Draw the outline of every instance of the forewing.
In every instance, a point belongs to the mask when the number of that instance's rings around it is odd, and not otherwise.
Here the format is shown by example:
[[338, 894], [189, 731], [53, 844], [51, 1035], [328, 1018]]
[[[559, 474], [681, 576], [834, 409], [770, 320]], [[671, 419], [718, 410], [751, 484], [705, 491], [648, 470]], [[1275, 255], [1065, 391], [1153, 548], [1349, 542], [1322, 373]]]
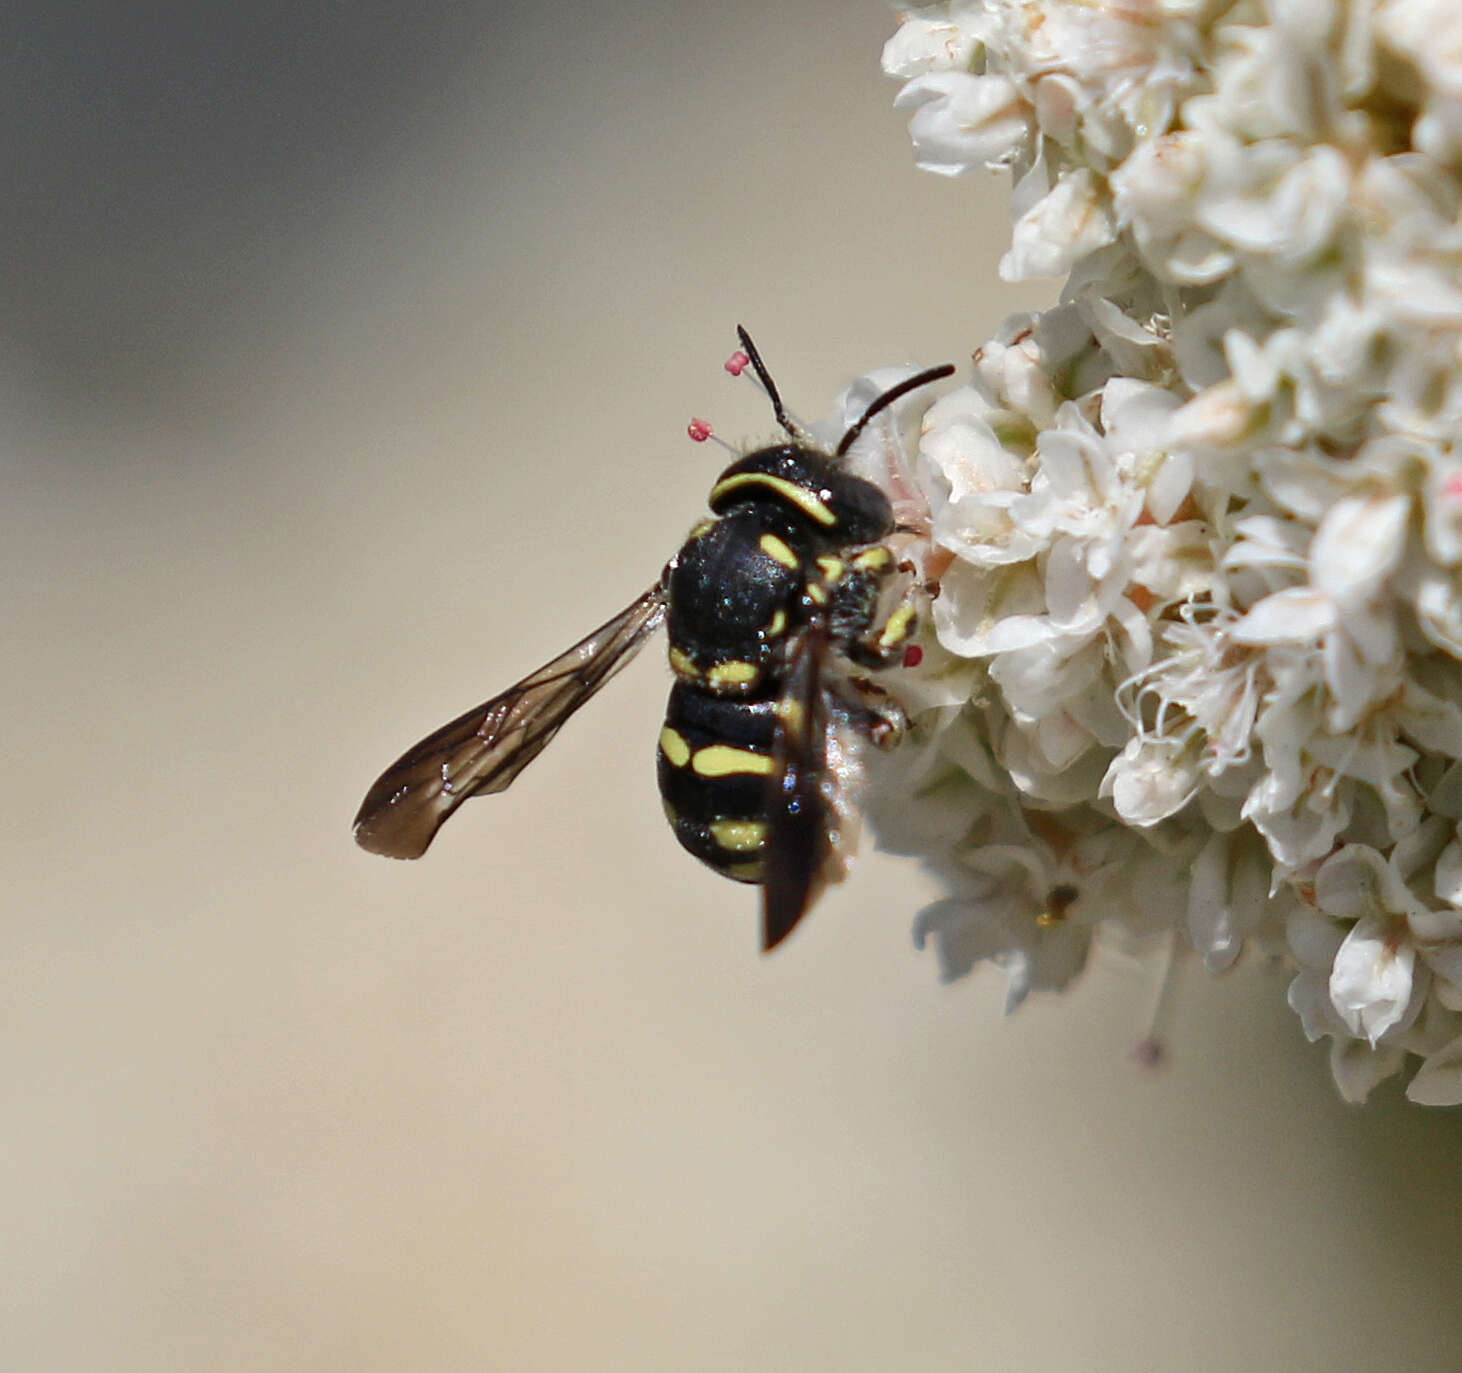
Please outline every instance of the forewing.
[[470, 796], [503, 791], [550, 742], [567, 719], [634, 655], [661, 623], [665, 613], [664, 587], [660, 583], [561, 655], [504, 692], [436, 730], [405, 753], [383, 773], [367, 793], [354, 821], [355, 840], [369, 852], [402, 859], [421, 857], [446, 819]]
[[774, 766], [767, 812], [768, 831], [763, 872], [763, 948], [768, 952], [787, 937], [827, 884], [842, 875], [835, 842], [839, 816], [831, 793], [838, 780], [828, 770], [829, 702], [821, 681], [828, 649], [825, 633], [815, 626], [804, 631], [793, 644], [787, 662], [784, 692], [778, 703], [773, 748]]

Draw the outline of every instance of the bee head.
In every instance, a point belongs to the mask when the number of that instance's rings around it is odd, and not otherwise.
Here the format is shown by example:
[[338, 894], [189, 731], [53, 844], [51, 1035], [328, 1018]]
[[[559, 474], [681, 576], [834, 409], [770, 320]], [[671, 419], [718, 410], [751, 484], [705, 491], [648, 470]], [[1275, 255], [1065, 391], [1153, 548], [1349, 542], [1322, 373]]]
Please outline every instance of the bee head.
[[894, 520], [889, 500], [878, 487], [841, 469], [831, 457], [803, 444], [785, 443], [754, 450], [727, 467], [710, 492], [709, 505], [718, 516], [747, 505], [778, 505], [816, 532], [848, 545], [875, 543], [893, 532]]

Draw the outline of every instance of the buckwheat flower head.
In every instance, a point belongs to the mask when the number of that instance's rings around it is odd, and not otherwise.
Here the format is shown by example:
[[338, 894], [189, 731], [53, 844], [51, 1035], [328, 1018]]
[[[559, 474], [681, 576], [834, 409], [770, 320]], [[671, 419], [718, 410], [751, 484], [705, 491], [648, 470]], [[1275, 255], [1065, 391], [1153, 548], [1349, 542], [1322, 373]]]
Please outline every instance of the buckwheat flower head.
[[915, 725], [908, 745], [879, 766], [872, 821], [887, 846], [922, 855], [948, 891], [917, 922], [951, 978], [989, 961], [1006, 971], [1011, 1006], [1035, 988], [1061, 988], [1081, 969], [1094, 930], [1169, 931], [1219, 971], [1251, 943], [1285, 955], [1297, 970], [1288, 997], [1310, 1039], [1330, 1038], [1335, 1080], [1351, 1100], [1402, 1069], [1417, 1102], [1462, 1104], [1462, 174], [1462, 27], [1452, 0], [957, 0], [909, 14], [883, 53], [921, 165], [950, 178], [1009, 170], [1012, 230], [999, 274], [1063, 280], [1057, 306], [1011, 319], [976, 348], [969, 382], [928, 407], [911, 447], [923, 568], [938, 587], [906, 693]]

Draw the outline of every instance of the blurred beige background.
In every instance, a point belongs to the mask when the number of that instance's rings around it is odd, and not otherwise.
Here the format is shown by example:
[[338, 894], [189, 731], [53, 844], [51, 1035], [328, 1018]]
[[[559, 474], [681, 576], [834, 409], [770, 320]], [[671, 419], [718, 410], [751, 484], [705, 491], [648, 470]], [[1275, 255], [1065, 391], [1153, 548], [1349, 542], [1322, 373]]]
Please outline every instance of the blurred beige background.
[[646, 586], [699, 510], [721, 455], [683, 439], [691, 413], [738, 439], [770, 429], [753, 391], [720, 373], [737, 320], [751, 325], [793, 406], [816, 416], [845, 379], [875, 363], [960, 360], [1006, 311], [1042, 299], [995, 283], [1005, 188], [917, 175], [876, 59], [894, 20], [873, 1], [759, 2], [728, 6], [348, 7], [250, 15], [206, 6], [74, 33], [45, 11], [19, 17], [6, 61], [7, 279], [0, 302], [4, 903], [0, 1363], [6, 1370], [994, 1370], [1451, 1370], [1459, 1365], [1458, 1118], [1407, 1107], [1391, 1089], [1363, 1112], [1343, 1108], [1283, 1000], [1283, 974], [1253, 965], [1220, 982], [1189, 968], [1179, 990], [1169, 1067], [1144, 1075], [1124, 1058], [1145, 1017], [1152, 974], [1107, 955], [1074, 994], [1003, 1017], [996, 973], [946, 988], [908, 933], [927, 888], [911, 866], [872, 855], [777, 957], [757, 956], [754, 897], [684, 858], [661, 821], [651, 761], [666, 675], [655, 650], [613, 685], [506, 798], [470, 805], [422, 864], [392, 864], [355, 851], [347, 824], [368, 782], [409, 741], [552, 655]]

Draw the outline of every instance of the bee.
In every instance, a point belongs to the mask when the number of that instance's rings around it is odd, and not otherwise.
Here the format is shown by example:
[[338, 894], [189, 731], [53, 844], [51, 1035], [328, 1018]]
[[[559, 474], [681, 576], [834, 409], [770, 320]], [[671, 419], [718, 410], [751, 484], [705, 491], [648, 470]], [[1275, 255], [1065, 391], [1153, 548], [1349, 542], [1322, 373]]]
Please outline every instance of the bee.
[[784, 941], [828, 883], [840, 880], [846, 867], [851, 784], [861, 742], [896, 737], [901, 719], [886, 694], [857, 669], [878, 670], [902, 661], [917, 618], [910, 588], [882, 618], [879, 611], [899, 564], [886, 542], [896, 531], [891, 504], [881, 488], [847, 471], [842, 461], [869, 421], [906, 394], [954, 373], [952, 364], [924, 370], [876, 396], [829, 453], [788, 417], [776, 387], [745, 328], [737, 329], [744, 350], [788, 439], [745, 453], [722, 472], [709, 493], [711, 516], [697, 523], [652, 587], [572, 647], [505, 691], [441, 727], [400, 756], [370, 788], [354, 821], [355, 839], [370, 852], [402, 859], [421, 857], [446, 819], [469, 797], [501, 792], [547, 747], [562, 726], [665, 624], [674, 682], [658, 743], [658, 780], [666, 815], [681, 846], [719, 873], [762, 888], [762, 943], [767, 952]]

